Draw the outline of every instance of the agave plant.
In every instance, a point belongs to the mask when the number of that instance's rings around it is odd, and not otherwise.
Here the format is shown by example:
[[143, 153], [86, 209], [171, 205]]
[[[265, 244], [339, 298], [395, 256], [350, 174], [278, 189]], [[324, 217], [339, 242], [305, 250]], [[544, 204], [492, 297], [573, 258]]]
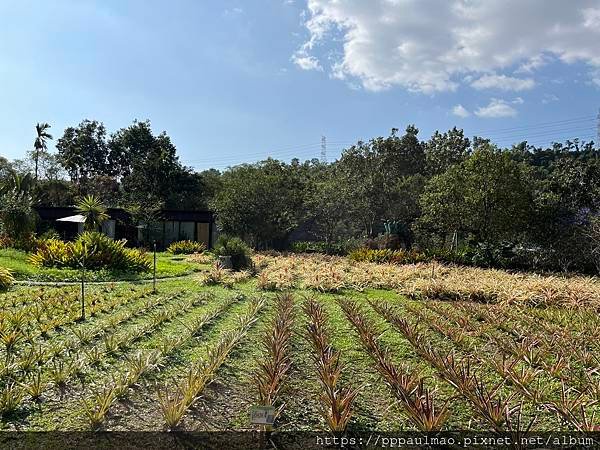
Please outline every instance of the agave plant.
[[85, 226], [86, 230], [93, 231], [97, 230], [105, 221], [109, 219], [109, 215], [107, 214], [107, 210], [103, 203], [98, 198], [93, 195], [88, 195], [79, 200], [76, 206], [76, 211], [85, 217]]

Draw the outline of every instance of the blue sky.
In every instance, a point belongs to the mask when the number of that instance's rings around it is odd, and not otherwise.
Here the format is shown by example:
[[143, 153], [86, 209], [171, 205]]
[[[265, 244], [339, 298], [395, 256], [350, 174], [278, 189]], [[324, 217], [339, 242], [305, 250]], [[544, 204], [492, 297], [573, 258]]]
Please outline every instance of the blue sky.
[[88, 118], [104, 122], [110, 132], [128, 125], [135, 119], [150, 119], [155, 132], [168, 131], [184, 163], [200, 169], [226, 166], [271, 156], [283, 159], [319, 157], [321, 135], [327, 136], [329, 159], [337, 157], [342, 148], [357, 140], [388, 134], [390, 129], [415, 123], [425, 139], [435, 130], [462, 126], [468, 135], [479, 133], [490, 136], [503, 146], [529, 137], [536, 145], [578, 136], [589, 140], [595, 138], [600, 88], [600, 1], [564, 2], [560, 0], [445, 1], [435, 0], [356, 0], [138, 1], [92, 0], [0, 1], [0, 154], [11, 159], [23, 157], [33, 144], [35, 122], [50, 122], [55, 139], [66, 128]]

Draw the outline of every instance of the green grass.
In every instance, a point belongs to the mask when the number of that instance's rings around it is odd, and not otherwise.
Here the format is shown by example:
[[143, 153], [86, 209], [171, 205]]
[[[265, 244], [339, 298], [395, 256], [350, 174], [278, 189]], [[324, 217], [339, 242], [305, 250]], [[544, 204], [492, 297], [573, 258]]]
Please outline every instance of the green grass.
[[[28, 253], [13, 249], [0, 249], [0, 266], [5, 267], [13, 271], [16, 280], [29, 281], [49, 281], [53, 282], [76, 281], [81, 280], [81, 273], [78, 269], [62, 268], [40, 268], [33, 265], [28, 261]], [[162, 252], [157, 254], [157, 263], [156, 272], [157, 278], [168, 278], [188, 275], [207, 267], [187, 260], [184, 256]], [[137, 273], [107, 270], [86, 271], [86, 277], [87, 281], [133, 281], [151, 279], [153, 275], [152, 271], [144, 273]]]

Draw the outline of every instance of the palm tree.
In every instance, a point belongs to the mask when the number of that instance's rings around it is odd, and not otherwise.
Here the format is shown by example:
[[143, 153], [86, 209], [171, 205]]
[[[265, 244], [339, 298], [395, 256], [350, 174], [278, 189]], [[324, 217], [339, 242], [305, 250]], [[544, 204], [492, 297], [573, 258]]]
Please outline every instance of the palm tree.
[[106, 208], [99, 199], [93, 195], [89, 195], [82, 198], [76, 206], [77, 212], [85, 217], [85, 228], [90, 231], [96, 230], [101, 226], [103, 222], [109, 219]]
[[39, 155], [41, 151], [47, 151], [47, 140], [53, 139], [52, 135], [47, 131], [51, 126], [47, 123], [36, 123], [36, 138], [34, 142], [34, 147], [35, 151], [34, 155], [35, 163], [35, 180], [39, 179], [38, 178], [38, 167]]

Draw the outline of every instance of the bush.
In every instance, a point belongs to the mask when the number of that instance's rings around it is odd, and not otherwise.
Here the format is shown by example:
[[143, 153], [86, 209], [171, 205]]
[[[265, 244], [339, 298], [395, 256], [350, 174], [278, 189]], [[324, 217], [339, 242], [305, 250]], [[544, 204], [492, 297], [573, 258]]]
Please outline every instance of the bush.
[[222, 234], [218, 239], [215, 246], [214, 253], [218, 256], [227, 256], [231, 257], [232, 266], [234, 270], [238, 271], [252, 266], [252, 261], [250, 256], [251, 250], [243, 240], [237, 237], [230, 237]]
[[84, 232], [73, 242], [65, 242], [55, 239], [51, 239], [38, 242], [37, 251], [30, 256], [30, 262], [39, 267], [60, 267], [80, 268], [83, 261], [86, 268], [92, 270], [104, 268], [129, 272], [141, 272], [150, 270], [151, 264], [145, 253], [135, 249], [125, 248], [126, 240], [116, 241], [101, 233], [95, 232]]
[[3, 267], [0, 267], [0, 291], [2, 291], [6, 290], [13, 284], [14, 280], [12, 273], [10, 270]]
[[349, 254], [349, 258], [353, 261], [397, 264], [413, 264], [426, 261], [429, 259], [426, 254], [413, 250], [401, 250], [379, 249], [370, 249], [364, 247], [353, 251]]
[[10, 237], [8, 234], [0, 232], [0, 249], [14, 248], [15, 249], [22, 250], [26, 252], [30, 252], [36, 249], [38, 239], [35, 234], [30, 232], [21, 234], [17, 237]]
[[8, 248], [12, 247], [12, 240], [8, 235], [4, 234], [0, 234], [0, 249]]
[[186, 254], [201, 253], [205, 251], [206, 247], [204, 243], [200, 242], [193, 241], [187, 240], [181, 240], [170, 244], [167, 251], [172, 254]]
[[387, 233], [378, 235], [374, 238], [368, 238], [364, 240], [363, 245], [364, 247], [375, 250], [380, 249], [398, 250], [401, 246], [401, 241], [399, 235], [395, 234], [390, 234]]
[[301, 241], [293, 242], [290, 246], [290, 251], [294, 253], [319, 253], [333, 255], [346, 255], [357, 247], [356, 241], [351, 240], [332, 243], [326, 243], [322, 241]]
[[39, 239], [44, 240], [46, 240], [51, 239], [60, 240], [61, 238], [60, 234], [55, 230], [51, 228], [43, 232], [40, 236], [39, 234]]

